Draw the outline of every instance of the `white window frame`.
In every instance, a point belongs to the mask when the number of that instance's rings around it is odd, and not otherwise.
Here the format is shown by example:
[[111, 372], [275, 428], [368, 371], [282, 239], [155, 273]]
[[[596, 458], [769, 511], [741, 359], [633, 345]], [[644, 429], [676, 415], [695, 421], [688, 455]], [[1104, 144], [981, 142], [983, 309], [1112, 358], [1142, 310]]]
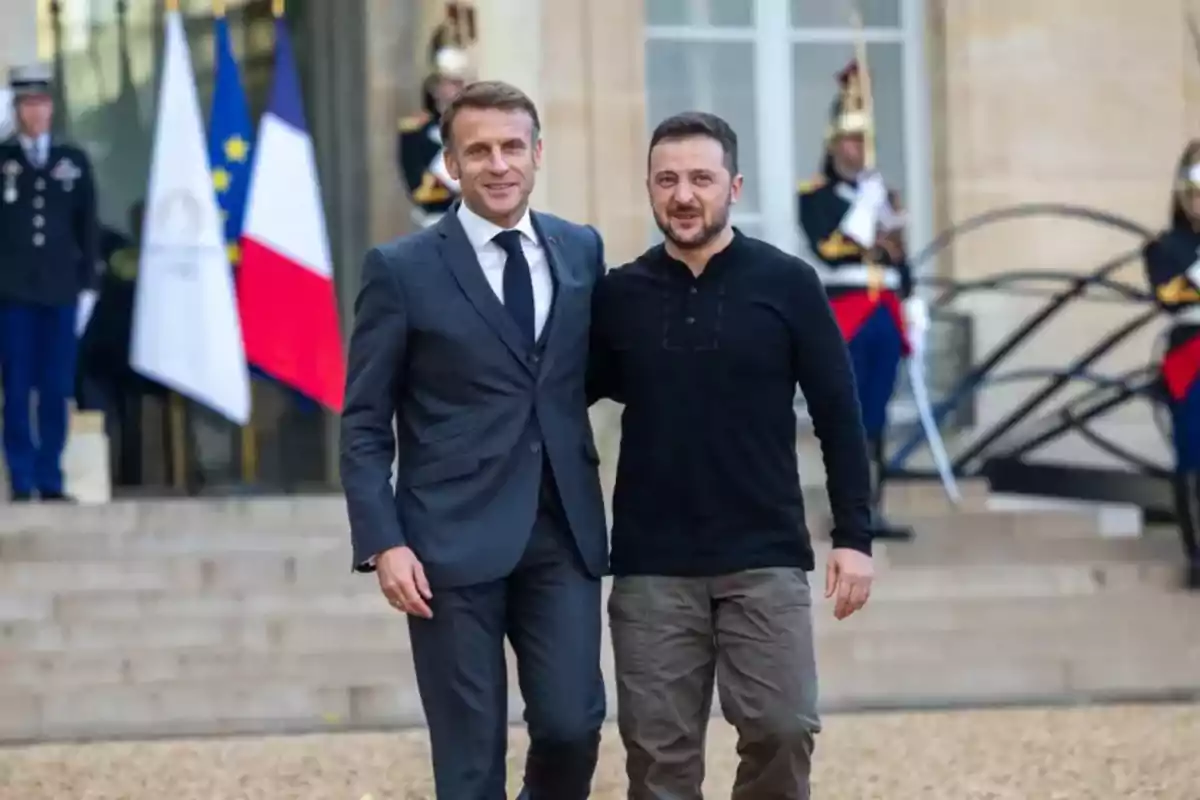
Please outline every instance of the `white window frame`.
[[[735, 222], [760, 224], [764, 237], [786, 251], [803, 256], [807, 250], [796, 219], [795, 166], [792, 126], [794, 102], [792, 45], [808, 43], [853, 43], [859, 34], [853, 27], [791, 28], [789, 0], [755, 0], [754, 27], [672, 26], [645, 26], [645, 41], [695, 42], [699, 43], [744, 42], [755, 44], [756, 115], [759, 186], [747, 188], [757, 193], [760, 213], [734, 213]], [[927, 64], [926, 0], [896, 0], [900, 5], [900, 27], [866, 27], [861, 34], [865, 42], [894, 42], [903, 44], [905, 175], [905, 203], [909, 216], [908, 238], [910, 250], [915, 255], [933, 240], [933, 209], [930, 101], [930, 88]], [[704, 99], [707, 89], [697, 82], [694, 96]], [[826, 108], [813, 111], [825, 115]]]

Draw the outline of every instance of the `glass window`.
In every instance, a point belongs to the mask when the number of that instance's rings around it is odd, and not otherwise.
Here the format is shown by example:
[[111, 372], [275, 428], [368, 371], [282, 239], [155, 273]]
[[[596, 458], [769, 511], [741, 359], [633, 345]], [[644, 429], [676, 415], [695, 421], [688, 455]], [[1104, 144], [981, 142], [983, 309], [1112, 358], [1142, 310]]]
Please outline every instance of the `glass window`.
[[[667, 114], [685, 108], [708, 109], [725, 117], [738, 132], [742, 166], [747, 182], [745, 197], [735, 213], [735, 221], [755, 224], [765, 238], [786, 250], [805, 249], [795, 216], [795, 185], [820, 169], [832, 102], [837, 90], [835, 75], [854, 57], [856, 34], [850, 24], [849, 4], [840, 0], [759, 0], [722, 4], [716, 0], [649, 0], [646, 57], [647, 115], [651, 126]], [[909, 243], [916, 249], [929, 238], [928, 163], [926, 146], [923, 139], [926, 88], [913, 82], [922, 79], [921, 54], [923, 31], [921, 0], [859, 0], [868, 31], [867, 58], [871, 72], [875, 115], [877, 164], [910, 213]], [[710, 11], [722, 6], [721, 20], [740, 19], [742, 28], [719, 27]]]
[[646, 20], [648, 25], [671, 26], [749, 27], [755, 25], [754, 0], [646, 0]]
[[[836, 28], [849, 27], [851, 23], [851, 4], [845, 0], [790, 0], [791, 14], [791, 26], [798, 28]], [[858, 7], [865, 27], [898, 27], [901, 22], [901, 0], [858, 0]]]
[[[819, 171], [824, 152], [824, 140], [833, 102], [837, 92], [836, 74], [855, 57], [853, 43], [806, 43], [793, 46], [793, 81], [794, 91], [793, 120], [797, 181], [805, 179]], [[876, 43], [867, 45], [876, 128], [877, 166], [891, 187], [905, 197], [906, 176], [904, 128], [905, 97], [902, 45], [897, 43]]]
[[[52, 63], [56, 74], [56, 133], [84, 147], [93, 162], [106, 260], [137, 263], [132, 209], [145, 195], [152, 148], [165, 12], [163, 2], [108, 0], [101, 2], [39, 3], [39, 57]], [[194, 491], [221, 491], [244, 480], [275, 490], [327, 484], [327, 415], [311, 403], [273, 382], [257, 379], [253, 381], [253, 433], [249, 436], [197, 405], [187, 404], [181, 427], [178, 415], [155, 395], [127, 388], [138, 410], [122, 422], [119, 441], [113, 441], [114, 477], [123, 482], [116, 490], [141, 488], [156, 491], [169, 485]], [[232, 43], [252, 116], [256, 120], [265, 108], [273, 71], [274, 29], [271, 0], [228, 0], [225, 5]], [[207, 121], [213, 89], [213, 5], [211, 0], [180, 0], [202, 113]], [[313, 98], [305, 27], [311, 10], [306, 0], [292, 0], [287, 6], [309, 121], [329, 105]], [[125, 291], [121, 314], [127, 322], [131, 312], [131, 293]]]
[[758, 132], [755, 111], [757, 93], [753, 44], [740, 42], [705, 42], [654, 40], [648, 43], [646, 54], [647, 120], [650, 129], [672, 114], [690, 110], [701, 110], [721, 115], [734, 129], [739, 139], [739, 167], [746, 180], [746, 190], [736, 213], [753, 214], [759, 210], [758, 184], [759, 171], [756, 141]]

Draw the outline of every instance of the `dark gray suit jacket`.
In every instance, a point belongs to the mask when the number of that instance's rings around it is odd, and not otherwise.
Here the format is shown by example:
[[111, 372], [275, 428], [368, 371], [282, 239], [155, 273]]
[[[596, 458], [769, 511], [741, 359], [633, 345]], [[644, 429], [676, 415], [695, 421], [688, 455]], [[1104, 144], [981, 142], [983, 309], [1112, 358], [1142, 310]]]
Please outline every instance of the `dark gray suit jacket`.
[[[595, 229], [536, 212], [531, 217], [555, 278], [554, 300], [538, 349], [530, 347], [489, 285], [456, 215], [457, 203], [436, 225], [371, 250], [366, 256], [349, 351], [347, 387], [341, 425], [341, 475], [348, 506], [355, 569], [370, 570], [365, 562], [386, 549], [406, 544], [418, 555], [433, 586], [455, 587], [495, 580], [510, 573], [523, 554], [537, 514], [544, 447], [578, 548], [588, 571], [599, 577], [607, 570], [607, 530], [597, 467], [599, 460], [590, 425], [585, 387], [592, 287], [604, 271], [603, 241]], [[390, 484], [392, 461], [398, 457], [395, 489]]]

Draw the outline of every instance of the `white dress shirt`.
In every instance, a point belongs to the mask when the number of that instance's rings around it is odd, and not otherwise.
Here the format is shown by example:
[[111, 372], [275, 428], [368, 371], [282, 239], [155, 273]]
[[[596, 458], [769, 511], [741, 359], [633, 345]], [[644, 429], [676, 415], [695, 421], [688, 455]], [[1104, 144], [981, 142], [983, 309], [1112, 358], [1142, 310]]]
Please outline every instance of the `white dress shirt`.
[[[504, 250], [492, 240], [505, 229], [483, 218], [468, 208], [465, 202], [459, 205], [457, 216], [474, 250], [485, 277], [499, 300], [504, 303], [503, 275], [507, 256]], [[553, 297], [553, 282], [545, 249], [539, 241], [532, 225], [530, 212], [526, 210], [525, 214], [512, 229], [519, 231], [522, 250], [530, 267], [535, 313], [535, 337], [540, 337], [551, 308]]]
[[19, 137], [20, 144], [33, 165], [39, 168], [44, 167], [48, 159], [49, 141], [50, 138], [48, 134], [42, 134], [35, 139], [31, 137], [21, 134]]

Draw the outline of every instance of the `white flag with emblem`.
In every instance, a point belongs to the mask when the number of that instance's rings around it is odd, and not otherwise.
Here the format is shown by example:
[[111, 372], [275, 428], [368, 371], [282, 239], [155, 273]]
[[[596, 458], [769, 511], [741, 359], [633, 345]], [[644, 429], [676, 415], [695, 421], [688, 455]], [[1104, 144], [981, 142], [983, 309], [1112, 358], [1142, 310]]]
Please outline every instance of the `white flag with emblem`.
[[179, 11], [170, 10], [165, 21], [165, 45], [148, 190], [141, 242], [130, 356], [131, 366], [142, 375], [207, 407], [240, 425], [247, 424], [250, 413], [249, 377], [233, 281], [209, 165], [206, 141], [193, 70]]

